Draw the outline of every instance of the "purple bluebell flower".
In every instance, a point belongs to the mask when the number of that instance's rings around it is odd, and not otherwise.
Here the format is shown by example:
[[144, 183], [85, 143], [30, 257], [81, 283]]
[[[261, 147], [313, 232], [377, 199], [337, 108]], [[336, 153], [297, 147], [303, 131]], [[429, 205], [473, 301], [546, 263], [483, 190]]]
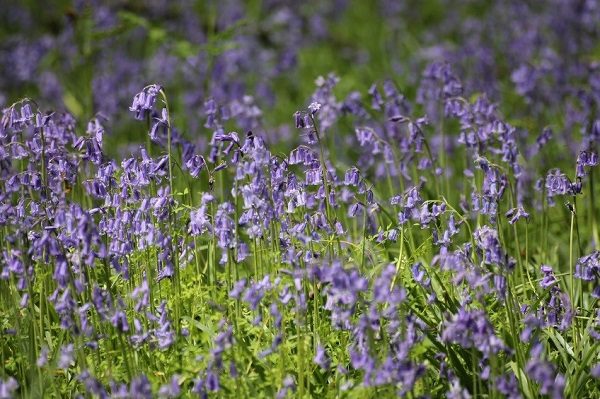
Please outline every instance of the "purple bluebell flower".
[[213, 231], [212, 223], [211, 223], [209, 214], [208, 213], [209, 203], [214, 200], [214, 196], [208, 193], [204, 193], [201, 201], [201, 205], [198, 209], [190, 211], [190, 222], [188, 231], [191, 235], [196, 236], [200, 235], [208, 231]]
[[501, 350], [505, 349], [505, 345], [496, 335], [492, 325], [489, 321], [486, 314], [481, 310], [468, 310], [461, 308], [457, 313], [444, 323], [444, 327], [441, 335], [443, 341], [450, 343], [456, 343], [466, 349], [473, 348], [477, 349], [485, 354], [497, 353]]
[[163, 385], [159, 388], [158, 395], [161, 398], [175, 398], [179, 396], [181, 392], [181, 389], [179, 383], [179, 375], [173, 375], [168, 383]]
[[519, 220], [523, 218], [527, 220], [529, 220], [529, 213], [526, 212], [522, 206], [518, 206], [520, 207], [510, 209], [510, 210], [506, 212], [505, 216], [510, 219], [509, 220], [509, 224], [513, 224], [517, 222]]
[[203, 156], [197, 155], [193, 155], [190, 159], [186, 161], [185, 165], [189, 172], [192, 177], [197, 178], [199, 175], [202, 169], [206, 167], [206, 162]]
[[542, 265], [540, 268], [544, 276], [542, 280], [539, 285], [543, 288], [548, 288], [552, 286], [556, 283], [558, 282], [558, 280], [555, 276], [552, 267], [548, 265]]
[[321, 168], [307, 170], [305, 170], [305, 181], [306, 185], [310, 186], [321, 185], [322, 183], [322, 178]]
[[206, 386], [208, 390], [212, 392], [216, 392], [220, 390], [220, 383], [218, 374], [212, 370], [209, 369], [207, 372], [206, 379]]
[[507, 265], [505, 253], [501, 246], [498, 236], [498, 231], [487, 226], [483, 226], [474, 232], [475, 242], [479, 250], [482, 250], [484, 261], [488, 264]]
[[277, 394], [276, 399], [283, 399], [287, 397], [289, 392], [293, 392], [292, 393], [296, 391], [296, 385], [294, 380], [292, 376], [288, 375], [286, 375], [282, 382], [282, 386], [280, 390], [279, 390]]
[[352, 168], [348, 170], [347, 170], [345, 174], [344, 184], [346, 185], [353, 186], [358, 186], [358, 185], [360, 178], [360, 173], [358, 169], [356, 168]]
[[552, 169], [546, 177], [546, 181], [545, 186], [549, 197], [560, 195], [571, 194], [571, 183], [564, 173], [563, 173], [558, 169]]
[[294, 113], [294, 117], [295, 123], [296, 128], [305, 128], [306, 126], [303, 114], [299, 111], [297, 111]]
[[472, 397], [468, 390], [460, 385], [460, 381], [455, 377], [451, 382], [449, 391], [447, 392], [445, 397], [449, 399], [471, 399]]
[[272, 286], [267, 274], [262, 280], [252, 284], [246, 289], [244, 293], [243, 300], [249, 304], [252, 310], [256, 310], [262, 299], [266, 293]]
[[500, 376], [495, 379], [494, 383], [498, 392], [504, 395], [508, 399], [518, 399], [522, 397], [520, 392], [518, 383], [514, 374], [505, 374]]
[[234, 284], [233, 288], [229, 293], [229, 297], [235, 299], [239, 299], [246, 286], [246, 279], [244, 278], [245, 279], [241, 279]]
[[106, 390], [99, 380], [93, 377], [88, 370], [85, 370], [77, 376], [78, 380], [82, 381], [85, 386], [86, 392], [89, 394], [102, 399], [106, 399], [109, 398], [108, 394]]
[[324, 370], [328, 369], [330, 365], [330, 360], [326, 353], [325, 349], [322, 345], [318, 345], [316, 351], [316, 353], [313, 359], [314, 363], [316, 364]]
[[373, 143], [376, 136], [372, 128], [366, 127], [362, 127], [360, 128], [356, 128], [355, 130], [356, 136], [359, 142], [360, 146], [365, 146]]
[[43, 346], [40, 351], [40, 353], [36, 362], [36, 364], [39, 368], [44, 367], [47, 363], [49, 359], [49, 354], [50, 352], [48, 347], [47, 346]]
[[396, 266], [392, 264], [387, 264], [382, 270], [379, 276], [375, 280], [373, 284], [373, 301], [376, 303], [386, 303], [390, 305], [390, 309], [394, 309], [398, 305], [406, 299], [406, 291], [401, 287], [392, 284], [397, 274]]
[[142, 375], [135, 377], [131, 382], [129, 393], [131, 399], [151, 399], [153, 395], [151, 386], [150, 382], [146, 376], [142, 374]]
[[544, 395], [548, 395], [553, 399], [560, 399], [564, 397], [565, 379], [563, 375], [556, 372], [555, 367], [550, 363], [540, 358], [544, 347], [539, 343], [535, 343], [531, 351], [531, 357], [526, 366], [526, 372], [531, 378], [539, 384], [539, 392]]
[[599, 161], [598, 156], [596, 152], [586, 151], [581, 151], [578, 156], [576, 166], [576, 177], [581, 178], [585, 176], [585, 167], [593, 167], [598, 165]]
[[594, 281], [594, 287], [592, 292], [592, 296], [596, 298], [600, 298], [600, 251], [596, 250], [596, 251], [582, 257], [577, 260], [576, 267], [574, 275], [575, 277], [585, 281]]
[[12, 377], [9, 377], [5, 379], [0, 379], [0, 399], [9, 399], [13, 398], [15, 393], [19, 387], [17, 380]]
[[175, 342], [176, 338], [175, 332], [172, 328], [171, 322], [168, 318], [168, 313], [166, 307], [166, 301], [162, 301], [158, 309], [158, 313], [161, 314], [157, 324], [157, 327], [154, 331], [154, 335], [158, 341], [158, 345], [159, 349], [163, 350], [169, 348]]
[[538, 151], [542, 149], [547, 143], [551, 141], [553, 136], [553, 132], [551, 128], [549, 127], [545, 127], [540, 134], [536, 139], [536, 143], [537, 149]]
[[277, 330], [280, 330], [282, 325], [283, 317], [276, 303], [272, 303], [269, 308], [269, 312], [270, 314], [273, 319], [274, 325]]
[[136, 300], [134, 307], [135, 312], [140, 312], [148, 307], [149, 303], [149, 286], [147, 280], [144, 275], [144, 278], [140, 286], [136, 287], [131, 294], [132, 299]]
[[310, 114], [314, 115], [320, 110], [322, 105], [318, 102], [313, 102], [308, 106], [308, 110], [312, 113]]
[[380, 110], [384, 103], [384, 102], [377, 88], [377, 84], [372, 84], [368, 90], [368, 93], [371, 97], [371, 107], [375, 110]]
[[152, 84], [143, 89], [142, 91], [135, 95], [132, 104], [129, 108], [130, 111], [135, 113], [136, 119], [140, 120], [144, 120], [148, 114], [152, 112], [158, 94], [162, 88], [158, 85]]
[[600, 363], [598, 363], [593, 366], [592, 367], [590, 373], [594, 378], [599, 379], [600, 379]]
[[128, 332], [129, 330], [129, 326], [126, 315], [123, 311], [116, 311], [112, 317], [111, 320], [112, 325], [120, 332]]
[[60, 354], [59, 359], [57, 363], [57, 367], [63, 369], [68, 368], [74, 364], [74, 344], [68, 344], [62, 346], [60, 350]]
[[411, 268], [411, 270], [413, 278], [416, 282], [425, 287], [430, 287], [431, 282], [428, 276], [426, 279], [427, 274], [425, 270], [421, 263], [422, 262], [416, 262]]
[[352, 218], [356, 216], [363, 207], [364, 209], [364, 205], [358, 202], [353, 204], [348, 208], [348, 216]]

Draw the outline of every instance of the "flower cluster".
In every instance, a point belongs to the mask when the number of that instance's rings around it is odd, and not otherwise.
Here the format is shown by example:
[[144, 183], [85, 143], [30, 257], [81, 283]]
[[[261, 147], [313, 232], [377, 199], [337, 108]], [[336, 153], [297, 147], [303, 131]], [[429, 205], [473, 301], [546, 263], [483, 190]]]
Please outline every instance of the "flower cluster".
[[[82, 396], [106, 398], [247, 397], [332, 397], [370, 395], [409, 397], [599, 397], [599, 325], [595, 299], [600, 298], [600, 240], [597, 213], [600, 69], [593, 57], [599, 39], [598, 8], [591, 0], [574, 7], [568, 1], [552, 0], [547, 8], [512, 2], [505, 5], [443, 2], [450, 13], [433, 14], [428, 7], [381, 0], [367, 6], [353, 2], [324, 2], [300, 9], [287, 1], [196, 3], [159, 1], [125, 10], [111, 4], [74, 4], [65, 25], [28, 13], [28, 5], [14, 5], [3, 19], [10, 31], [15, 21], [35, 33], [52, 24], [52, 34], [28, 41], [9, 33], [0, 50], [0, 222], [0, 398]], [[326, 73], [318, 55], [331, 52], [334, 43], [340, 74]], [[8, 105], [8, 99], [25, 92], [24, 85], [57, 112], [46, 112], [28, 97]], [[415, 37], [421, 51], [385, 42], [389, 37]], [[312, 87], [297, 79], [306, 72], [306, 60], [321, 73]], [[359, 48], [354, 44], [366, 28], [383, 42]], [[397, 23], [398, 15], [428, 24], [426, 32]], [[355, 71], [377, 80], [358, 86]], [[384, 48], [387, 59], [380, 63], [372, 56]], [[495, 30], [500, 22], [507, 29], [500, 39]], [[376, 13], [378, 24], [360, 22]], [[457, 24], [453, 15], [470, 16]], [[448, 44], [430, 41], [447, 36]]]

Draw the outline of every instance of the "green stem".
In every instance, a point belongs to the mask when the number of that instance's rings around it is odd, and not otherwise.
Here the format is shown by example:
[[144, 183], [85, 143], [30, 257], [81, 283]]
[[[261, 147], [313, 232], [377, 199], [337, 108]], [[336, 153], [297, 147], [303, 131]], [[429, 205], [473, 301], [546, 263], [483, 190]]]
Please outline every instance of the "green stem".
[[[569, 249], [570, 287], [569, 287], [572, 306], [576, 309], [577, 307], [577, 300], [575, 297], [575, 286], [574, 273], [573, 250], [574, 227], [575, 221], [575, 203], [570, 210], [571, 214], [570, 230], [569, 241]], [[577, 326], [577, 322], [575, 319], [572, 324], [572, 330], [574, 346], [577, 347], [578, 337]]]

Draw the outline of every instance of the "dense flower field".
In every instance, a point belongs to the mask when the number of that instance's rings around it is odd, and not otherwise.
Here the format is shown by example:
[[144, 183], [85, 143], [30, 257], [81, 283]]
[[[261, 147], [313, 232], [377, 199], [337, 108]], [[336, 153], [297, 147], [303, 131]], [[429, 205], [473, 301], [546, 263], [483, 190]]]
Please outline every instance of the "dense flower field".
[[600, 398], [600, 221], [598, 151], [600, 144], [600, 2], [593, 0], [546, 0], [538, 2], [414, 1], [193, 1], [112, 2], [60, 0], [41, 13], [35, 1], [3, 5], [0, 20], [0, 358], [0, 399], [39, 397], [159, 398], [442, 398]]

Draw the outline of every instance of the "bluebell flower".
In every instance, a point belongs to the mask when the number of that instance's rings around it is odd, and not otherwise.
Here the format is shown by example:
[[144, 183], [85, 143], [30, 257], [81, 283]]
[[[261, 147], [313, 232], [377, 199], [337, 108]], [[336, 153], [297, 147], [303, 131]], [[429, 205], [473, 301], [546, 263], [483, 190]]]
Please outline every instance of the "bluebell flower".
[[148, 114], [152, 112], [156, 99], [158, 94], [162, 88], [158, 85], [152, 84], [143, 89], [143, 90], [134, 96], [133, 102], [129, 109], [131, 111], [135, 113], [136, 119], [140, 120], [144, 120]]
[[578, 259], [576, 265], [574, 276], [585, 281], [594, 281], [594, 287], [591, 295], [596, 298], [600, 298], [600, 251], [596, 250], [595, 251]]
[[159, 388], [158, 395], [161, 398], [175, 398], [180, 395], [181, 389], [179, 383], [179, 375], [173, 375], [168, 383], [163, 385]]
[[558, 169], [552, 169], [546, 177], [546, 181], [545, 186], [547, 191], [547, 195], [550, 197], [569, 194], [571, 193], [571, 183], [564, 173], [563, 173]]
[[0, 380], [0, 398], [5, 399], [11, 399], [19, 387], [17, 380], [12, 377], [8, 377], [8, 378]]
[[134, 378], [131, 382], [129, 393], [131, 399], [151, 399], [153, 395], [151, 386], [150, 382], [146, 376], [142, 374], [142, 375]]
[[526, 371], [530, 378], [531, 378], [539, 384], [539, 392], [544, 395], [548, 395], [553, 399], [561, 399], [564, 397], [565, 379], [563, 375], [557, 372], [555, 368], [551, 363], [546, 361], [541, 358], [541, 354], [543, 348], [541, 343], [536, 343], [532, 348], [531, 352], [531, 357], [526, 366]]
[[528, 220], [530, 215], [526, 212], [522, 206], [518, 206], [518, 207], [508, 210], [505, 214], [506, 217], [509, 218], [509, 224], [513, 224], [517, 222], [519, 220], [523, 218], [527, 220]]

